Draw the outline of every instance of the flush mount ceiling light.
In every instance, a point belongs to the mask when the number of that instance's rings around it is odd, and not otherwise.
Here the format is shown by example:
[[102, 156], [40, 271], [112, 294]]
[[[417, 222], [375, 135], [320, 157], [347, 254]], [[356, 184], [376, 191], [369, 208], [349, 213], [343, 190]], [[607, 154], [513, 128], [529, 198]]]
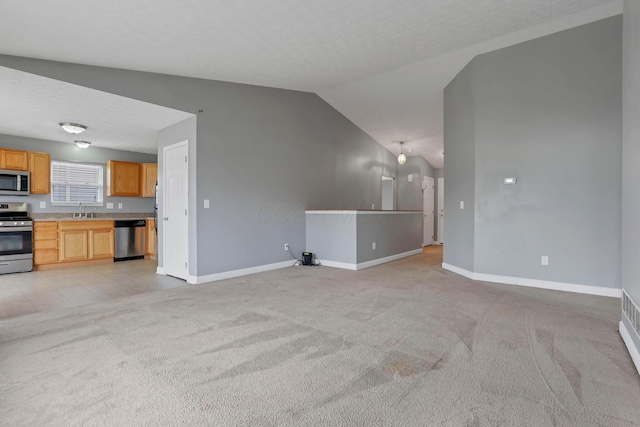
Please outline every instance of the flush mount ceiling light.
[[401, 152], [397, 159], [399, 164], [403, 165], [406, 161], [406, 156], [403, 154], [402, 147], [404, 143], [404, 141], [400, 141], [401, 148]]
[[67, 122], [63, 122], [58, 124], [67, 132], [73, 134], [78, 134], [84, 132], [87, 128], [88, 127], [80, 124], [79, 124]]
[[91, 145], [91, 143], [87, 141], [76, 140], [75, 142], [76, 146], [82, 149], [85, 149]]

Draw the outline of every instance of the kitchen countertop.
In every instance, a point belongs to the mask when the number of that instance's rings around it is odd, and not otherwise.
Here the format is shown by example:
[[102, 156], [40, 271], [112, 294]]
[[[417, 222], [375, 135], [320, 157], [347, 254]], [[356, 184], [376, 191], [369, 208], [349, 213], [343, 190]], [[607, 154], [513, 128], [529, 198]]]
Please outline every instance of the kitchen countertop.
[[34, 221], [74, 221], [85, 220], [89, 221], [104, 220], [148, 220], [153, 219], [153, 213], [122, 213], [118, 214], [100, 213], [96, 213], [93, 218], [73, 218], [71, 213], [34, 213], [30, 215]]

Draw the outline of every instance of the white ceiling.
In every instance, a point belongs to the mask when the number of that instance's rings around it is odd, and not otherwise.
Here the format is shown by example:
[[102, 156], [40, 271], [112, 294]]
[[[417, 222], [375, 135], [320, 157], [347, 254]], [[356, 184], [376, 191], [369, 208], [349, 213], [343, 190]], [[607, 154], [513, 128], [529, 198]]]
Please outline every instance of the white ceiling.
[[442, 89], [475, 54], [622, 12], [621, 0], [362, 0], [351, 2], [336, 0], [311, 1], [281, 0], [274, 2], [207, 0], [104, 1], [98, 0], [35, 0], [23, 2], [0, 0], [0, 53], [62, 61], [229, 81], [316, 92], [383, 145], [397, 152], [397, 140], [409, 141], [406, 147], [423, 156], [436, 167], [442, 167]]
[[[6, 134], [71, 143], [75, 140], [89, 140], [93, 146], [147, 153], [157, 153], [157, 131], [193, 116], [191, 114], [67, 83], [6, 68], [0, 66], [0, 134]], [[63, 130], [57, 123], [69, 121], [86, 125], [89, 129], [78, 135], [71, 135]]]

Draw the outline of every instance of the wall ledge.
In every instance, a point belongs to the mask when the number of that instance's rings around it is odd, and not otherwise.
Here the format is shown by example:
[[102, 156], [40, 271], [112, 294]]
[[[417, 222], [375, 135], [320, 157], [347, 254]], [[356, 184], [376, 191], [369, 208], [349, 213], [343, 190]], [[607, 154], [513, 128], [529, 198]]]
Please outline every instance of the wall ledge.
[[489, 274], [472, 272], [443, 262], [442, 268], [476, 281], [481, 281], [530, 287], [593, 295], [620, 298], [622, 297], [622, 289], [609, 288], [587, 285], [558, 282], [507, 276], [493, 275]]

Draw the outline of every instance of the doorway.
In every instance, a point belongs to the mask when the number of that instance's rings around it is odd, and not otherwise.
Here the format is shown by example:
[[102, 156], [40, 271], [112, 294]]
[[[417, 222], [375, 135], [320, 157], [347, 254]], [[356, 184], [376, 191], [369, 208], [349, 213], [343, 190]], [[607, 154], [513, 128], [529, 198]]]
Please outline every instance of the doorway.
[[165, 274], [186, 280], [188, 276], [188, 162], [188, 140], [163, 147], [163, 215], [162, 219], [163, 227], [163, 258]]
[[382, 176], [382, 201], [381, 210], [394, 210], [394, 178], [385, 176]]
[[428, 246], [434, 243], [434, 182], [433, 178], [424, 176], [422, 184], [423, 190], [423, 246]]
[[438, 232], [437, 235], [437, 239], [440, 244], [444, 244], [444, 178], [438, 178], [437, 188], [438, 192], [438, 224], [437, 228]]

